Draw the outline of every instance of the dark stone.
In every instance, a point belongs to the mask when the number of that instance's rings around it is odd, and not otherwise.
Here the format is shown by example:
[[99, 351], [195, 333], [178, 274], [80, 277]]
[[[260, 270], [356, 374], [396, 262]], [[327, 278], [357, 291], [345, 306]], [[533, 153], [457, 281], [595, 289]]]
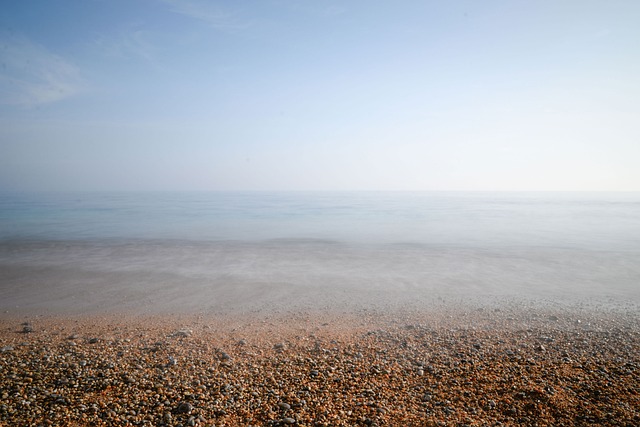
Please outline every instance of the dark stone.
[[177, 408], [177, 412], [180, 413], [186, 414], [190, 414], [193, 409], [193, 407], [190, 403], [186, 402], [182, 402]]

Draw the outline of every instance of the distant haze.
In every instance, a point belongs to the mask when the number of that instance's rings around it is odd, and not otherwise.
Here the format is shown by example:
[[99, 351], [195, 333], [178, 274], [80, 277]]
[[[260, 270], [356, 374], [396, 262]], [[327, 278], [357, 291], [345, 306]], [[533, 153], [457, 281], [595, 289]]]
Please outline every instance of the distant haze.
[[349, 1], [214, 1], [184, 0], [98, 1], [5, 1], [0, 16], [0, 190], [640, 190], [640, 1]]

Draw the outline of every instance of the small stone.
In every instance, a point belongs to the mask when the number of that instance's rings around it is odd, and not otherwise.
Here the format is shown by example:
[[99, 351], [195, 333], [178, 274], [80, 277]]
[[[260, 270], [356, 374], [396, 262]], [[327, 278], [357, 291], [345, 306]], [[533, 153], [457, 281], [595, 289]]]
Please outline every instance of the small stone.
[[14, 349], [14, 347], [12, 346], [2, 346], [4, 347], [0, 348], [0, 352], [4, 353], [5, 352], [13, 351]]
[[291, 406], [288, 404], [284, 402], [279, 402], [278, 405], [280, 408], [281, 409], [286, 411], [291, 409]]
[[296, 423], [295, 419], [288, 417], [284, 418], [283, 417], [282, 421], [284, 424], [288, 424], [291, 425]]
[[186, 414], [190, 414], [193, 409], [193, 407], [190, 403], [186, 402], [182, 402], [177, 408], [177, 412], [180, 413]]
[[173, 334], [174, 337], [188, 337], [192, 335], [192, 331], [188, 329], [183, 329], [178, 331]]
[[97, 338], [93, 338], [89, 339], [88, 343], [90, 344], [94, 344], [99, 342], [99, 339]]
[[25, 324], [22, 329], [22, 333], [29, 333], [33, 332], [33, 327], [29, 324]]

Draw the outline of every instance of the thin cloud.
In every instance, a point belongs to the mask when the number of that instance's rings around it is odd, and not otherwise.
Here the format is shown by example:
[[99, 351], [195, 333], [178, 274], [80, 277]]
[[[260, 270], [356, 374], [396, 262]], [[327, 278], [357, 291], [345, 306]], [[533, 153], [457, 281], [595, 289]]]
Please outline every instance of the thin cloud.
[[337, 16], [345, 14], [347, 12], [347, 8], [343, 6], [336, 5], [332, 5], [323, 10], [323, 14], [326, 16]]
[[129, 28], [122, 31], [114, 37], [100, 37], [95, 42], [96, 47], [105, 55], [112, 58], [129, 59], [133, 58], [142, 59], [151, 63], [156, 63], [155, 59], [159, 49], [151, 40], [152, 38], [149, 33], [143, 30], [134, 28]]
[[292, 0], [280, 0], [273, 3], [278, 7], [290, 10], [296, 12], [317, 17], [326, 18], [334, 17], [346, 14], [350, 10], [341, 2], [337, 2], [334, 4], [326, 4], [326, 2], [320, 2]]
[[243, 30], [250, 27], [251, 23], [241, 19], [237, 15], [237, 13], [226, 10], [218, 6], [214, 2], [199, 0], [160, 0], [164, 3], [170, 6], [170, 10], [174, 12], [206, 23], [216, 29], [221, 30]]
[[77, 67], [70, 63], [62, 57], [51, 52], [45, 48], [23, 37], [2, 38], [0, 45], [0, 104], [30, 108], [52, 103], [73, 97], [83, 91], [84, 84]]

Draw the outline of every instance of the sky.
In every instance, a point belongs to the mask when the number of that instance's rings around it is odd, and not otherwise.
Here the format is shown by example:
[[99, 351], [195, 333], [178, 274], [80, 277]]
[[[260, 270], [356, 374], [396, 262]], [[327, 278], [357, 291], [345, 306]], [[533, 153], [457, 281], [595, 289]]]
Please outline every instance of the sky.
[[0, 17], [0, 191], [213, 190], [327, 190], [640, 191], [640, 2], [613, 0], [360, 1], [246, 0], [28, 0], [3, 2]]

